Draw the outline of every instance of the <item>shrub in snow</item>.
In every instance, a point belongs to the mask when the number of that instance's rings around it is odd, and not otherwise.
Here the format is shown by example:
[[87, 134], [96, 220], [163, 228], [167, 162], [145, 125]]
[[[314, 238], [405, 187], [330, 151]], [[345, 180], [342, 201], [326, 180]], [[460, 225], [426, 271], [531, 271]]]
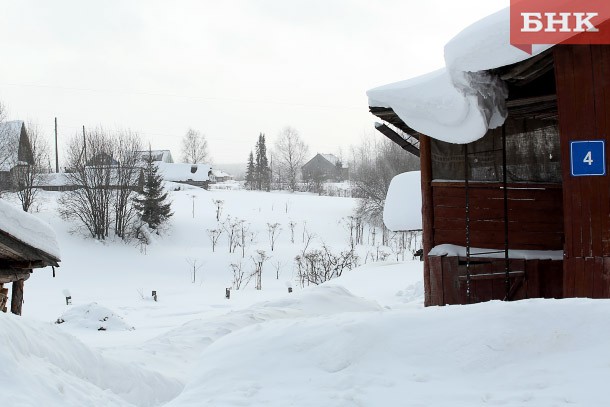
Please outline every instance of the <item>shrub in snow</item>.
[[332, 253], [328, 246], [323, 245], [321, 249], [313, 249], [295, 257], [298, 278], [302, 286], [313, 284], [317, 285], [337, 277], [341, 276], [344, 270], [351, 270], [359, 265], [359, 256], [352, 250], [343, 251], [337, 254]]

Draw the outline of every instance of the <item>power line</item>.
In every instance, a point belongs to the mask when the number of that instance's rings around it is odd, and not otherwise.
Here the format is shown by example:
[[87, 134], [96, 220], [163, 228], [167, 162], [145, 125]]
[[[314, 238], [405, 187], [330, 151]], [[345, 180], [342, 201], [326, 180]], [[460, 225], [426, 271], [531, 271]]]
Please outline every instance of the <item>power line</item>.
[[361, 110], [362, 107], [351, 106], [331, 105], [313, 104], [282, 101], [278, 101], [258, 99], [246, 99], [219, 97], [208, 97], [196, 95], [188, 95], [167, 93], [135, 91], [122, 89], [103, 89], [87, 88], [69, 87], [41, 84], [28, 84], [0, 83], [0, 86], [6, 86], [17, 87], [50, 89], [80, 92], [97, 93], [108, 93], [130, 95], [150, 96], [157, 97], [167, 97], [207, 101], [212, 101], [236, 103], [257, 104], [270, 104], [275, 105], [330, 109]]

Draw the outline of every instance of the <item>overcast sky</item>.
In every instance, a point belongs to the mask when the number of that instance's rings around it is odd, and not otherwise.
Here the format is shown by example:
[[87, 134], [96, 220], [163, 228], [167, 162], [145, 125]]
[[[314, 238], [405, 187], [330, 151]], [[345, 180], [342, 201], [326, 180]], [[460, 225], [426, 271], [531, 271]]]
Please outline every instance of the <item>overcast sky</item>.
[[60, 145], [84, 126], [91, 128], [101, 125], [108, 129], [127, 128], [138, 132], [155, 148], [171, 149], [175, 160], [180, 157], [180, 140], [190, 126], [206, 134], [214, 164], [245, 162], [260, 132], [266, 133], [269, 146], [283, 127], [289, 125], [297, 129], [313, 153], [345, 152], [365, 136], [374, 137], [374, 117], [369, 114], [365, 92], [369, 88], [419, 75], [443, 66], [443, 45], [465, 26], [508, 5], [508, 0], [227, 0], [111, 0], [97, 1], [75, 0], [0, 0], [0, 101], [8, 107], [10, 118], [36, 121], [50, 140], [55, 116], [59, 121]]

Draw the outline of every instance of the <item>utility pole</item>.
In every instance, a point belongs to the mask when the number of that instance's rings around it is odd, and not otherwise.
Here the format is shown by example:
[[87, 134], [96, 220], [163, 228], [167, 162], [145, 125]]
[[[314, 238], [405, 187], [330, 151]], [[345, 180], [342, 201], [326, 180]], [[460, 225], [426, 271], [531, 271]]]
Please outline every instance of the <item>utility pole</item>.
[[55, 149], [56, 169], [56, 173], [59, 173], [58, 154], [58, 134], [57, 117], [55, 117]]
[[83, 137], [84, 155], [84, 162], [86, 166], [87, 160], [86, 143], [86, 138], [85, 127], [83, 124], [82, 129]]

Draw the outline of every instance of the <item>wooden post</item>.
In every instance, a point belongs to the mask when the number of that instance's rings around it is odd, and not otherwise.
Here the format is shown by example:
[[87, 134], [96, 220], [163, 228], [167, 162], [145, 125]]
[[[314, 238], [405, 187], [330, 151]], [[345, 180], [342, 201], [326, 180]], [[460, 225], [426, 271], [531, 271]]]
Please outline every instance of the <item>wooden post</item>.
[[422, 192], [422, 212], [423, 234], [424, 281], [425, 301], [426, 306], [440, 304], [432, 304], [430, 273], [430, 267], [428, 254], [433, 247], [434, 241], [433, 230], [434, 219], [432, 181], [431, 143], [428, 136], [421, 136], [420, 141], [421, 184]]
[[3, 287], [3, 283], [0, 283], [0, 312], [2, 312], [6, 313], [7, 309], [6, 305], [8, 301], [8, 289]]
[[57, 121], [57, 117], [55, 117], [55, 149], [56, 169], [56, 173], [59, 173], [58, 154], [58, 132]]
[[21, 279], [13, 282], [12, 285], [11, 311], [13, 314], [20, 315], [22, 314], [23, 292], [24, 288], [24, 280]]

